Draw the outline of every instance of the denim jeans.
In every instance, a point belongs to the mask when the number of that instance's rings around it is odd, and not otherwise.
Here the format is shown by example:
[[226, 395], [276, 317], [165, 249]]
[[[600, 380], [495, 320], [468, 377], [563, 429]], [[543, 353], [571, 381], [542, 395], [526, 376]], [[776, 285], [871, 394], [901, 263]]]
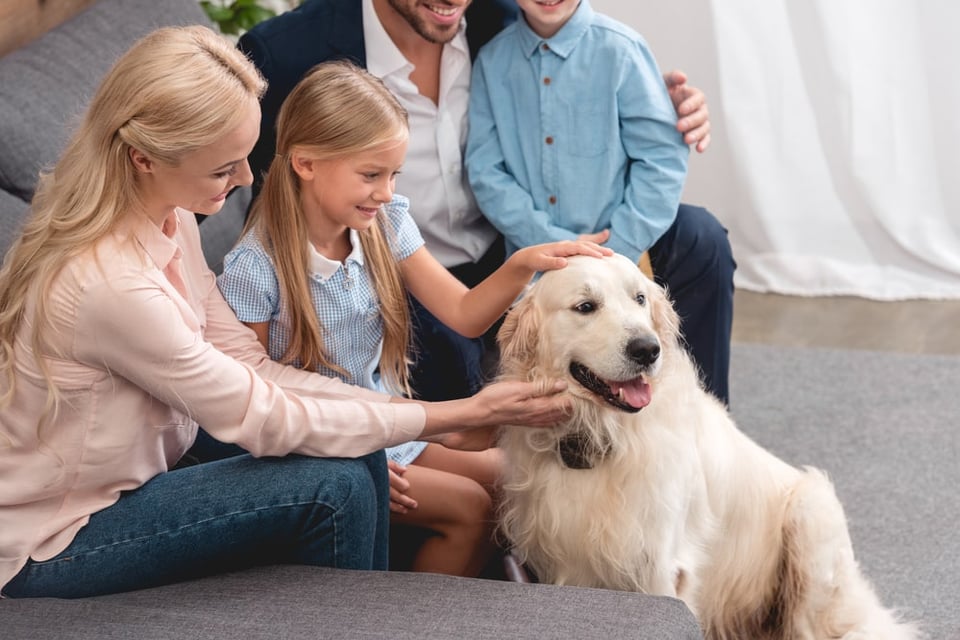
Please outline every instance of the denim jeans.
[[254, 458], [249, 453], [177, 469], [158, 475], [136, 490], [123, 493], [117, 503], [94, 514], [65, 551], [48, 561], [32, 561], [2, 590], [7, 597], [83, 597], [144, 588], [267, 563], [292, 563], [358, 569], [387, 569], [389, 492], [384, 453], [380, 451], [359, 459], [313, 458], [293, 455], [281, 458]]

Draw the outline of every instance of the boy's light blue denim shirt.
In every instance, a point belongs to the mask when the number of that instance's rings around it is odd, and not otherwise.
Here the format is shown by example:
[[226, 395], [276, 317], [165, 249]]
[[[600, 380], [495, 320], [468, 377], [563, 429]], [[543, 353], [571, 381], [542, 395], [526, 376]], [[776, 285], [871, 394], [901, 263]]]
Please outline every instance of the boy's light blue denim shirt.
[[676, 128], [676, 114], [655, 59], [642, 37], [626, 26], [592, 10], [588, 0], [582, 0], [574, 15], [552, 38], [545, 40], [533, 32], [522, 18], [504, 30], [481, 50], [473, 69], [466, 164], [470, 183], [482, 212], [506, 236], [508, 252], [533, 244], [575, 238], [580, 234], [612, 229], [608, 247], [635, 260], [665, 232], [675, 219], [686, 174], [689, 150]]

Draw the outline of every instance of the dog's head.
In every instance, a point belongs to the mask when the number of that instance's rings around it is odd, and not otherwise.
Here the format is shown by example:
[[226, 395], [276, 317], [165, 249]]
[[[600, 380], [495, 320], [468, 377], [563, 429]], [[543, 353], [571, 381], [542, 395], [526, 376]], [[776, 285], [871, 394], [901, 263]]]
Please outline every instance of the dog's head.
[[637, 412], [649, 403], [666, 354], [678, 346], [678, 318], [663, 289], [643, 275], [636, 264], [620, 254], [603, 258], [573, 257], [566, 268], [545, 273], [527, 292], [508, 314], [498, 335], [502, 376], [517, 379], [567, 378], [574, 395], [626, 412]]

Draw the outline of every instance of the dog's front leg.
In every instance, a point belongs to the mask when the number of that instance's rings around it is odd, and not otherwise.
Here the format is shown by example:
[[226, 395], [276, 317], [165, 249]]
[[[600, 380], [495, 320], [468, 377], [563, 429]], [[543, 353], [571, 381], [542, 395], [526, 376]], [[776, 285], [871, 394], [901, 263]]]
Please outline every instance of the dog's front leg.
[[699, 610], [696, 594], [696, 582], [694, 573], [685, 569], [681, 563], [674, 562], [669, 565], [669, 570], [664, 578], [665, 582], [669, 582], [669, 587], [656, 593], [659, 595], [664, 595], [677, 598], [683, 601], [695, 616], [699, 618]]
[[650, 583], [643, 591], [653, 595], [660, 595], [672, 597], [678, 597], [679, 590], [678, 588], [684, 580], [681, 568], [674, 562], [664, 560], [660, 560], [656, 564], [650, 578]]

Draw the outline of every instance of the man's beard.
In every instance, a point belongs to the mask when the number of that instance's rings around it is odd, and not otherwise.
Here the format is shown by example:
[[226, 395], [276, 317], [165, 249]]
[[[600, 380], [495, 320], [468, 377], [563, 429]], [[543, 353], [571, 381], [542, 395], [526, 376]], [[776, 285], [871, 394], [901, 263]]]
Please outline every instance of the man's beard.
[[[413, 28], [416, 33], [429, 42], [436, 44], [446, 44], [454, 38], [459, 29], [459, 24], [441, 27], [431, 23], [421, 17], [414, 8], [412, 8], [401, 0], [388, 0], [389, 5]], [[438, 5], [443, 3], [437, 1]]]

